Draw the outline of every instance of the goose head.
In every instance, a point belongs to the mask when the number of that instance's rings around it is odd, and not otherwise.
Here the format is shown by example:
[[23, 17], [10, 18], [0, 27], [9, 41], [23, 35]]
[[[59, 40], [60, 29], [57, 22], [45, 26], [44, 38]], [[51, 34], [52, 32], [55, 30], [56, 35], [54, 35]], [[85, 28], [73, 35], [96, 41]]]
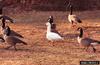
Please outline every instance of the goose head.
[[49, 16], [49, 21], [48, 21], [51, 25], [53, 22], [53, 16]]

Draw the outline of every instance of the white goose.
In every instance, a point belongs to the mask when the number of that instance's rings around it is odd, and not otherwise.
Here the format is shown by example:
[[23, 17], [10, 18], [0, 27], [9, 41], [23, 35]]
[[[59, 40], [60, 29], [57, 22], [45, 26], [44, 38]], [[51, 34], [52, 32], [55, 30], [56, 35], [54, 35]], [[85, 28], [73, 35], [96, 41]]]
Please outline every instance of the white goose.
[[51, 25], [48, 21], [46, 24], [47, 28], [46, 38], [50, 41], [55, 41], [64, 40], [58, 33], [54, 32], [51, 31]]
[[81, 27], [77, 29], [80, 31], [80, 34], [77, 38], [78, 43], [85, 47], [86, 51], [90, 46], [92, 47], [94, 52], [97, 50], [94, 48], [94, 45], [100, 44], [100, 41], [89, 38], [85, 37], [83, 37], [83, 30]]
[[72, 24], [72, 27], [74, 23], [77, 24], [78, 23], [82, 23], [82, 22], [78, 16], [73, 14], [73, 7], [70, 3], [70, 15], [69, 13], [68, 18], [69, 22]]

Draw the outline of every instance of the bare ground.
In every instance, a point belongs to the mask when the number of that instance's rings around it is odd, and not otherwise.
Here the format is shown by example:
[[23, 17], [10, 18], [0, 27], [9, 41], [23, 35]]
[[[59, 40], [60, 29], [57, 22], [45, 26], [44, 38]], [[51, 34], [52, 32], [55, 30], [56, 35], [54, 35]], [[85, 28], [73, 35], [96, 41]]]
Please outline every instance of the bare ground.
[[[13, 30], [23, 35], [24, 37], [23, 41], [27, 42], [28, 45], [26, 46], [22, 44], [19, 44], [17, 45], [18, 51], [15, 51], [14, 48], [7, 50], [3, 49], [8, 45], [3, 44], [5, 43], [0, 43], [0, 65], [79, 65], [79, 62], [83, 60], [99, 60], [100, 62], [100, 46], [96, 46], [97, 51], [95, 52], [97, 53], [93, 53], [91, 48], [87, 51], [89, 52], [84, 51], [84, 49], [80, 47], [78, 43], [77, 42], [77, 36], [79, 33], [80, 32], [76, 31], [77, 27], [81, 26], [83, 27], [85, 32], [84, 34], [88, 37], [98, 40], [100, 40], [100, 12], [98, 11], [89, 11], [85, 12], [76, 12], [77, 15], [80, 15], [80, 17], [83, 21], [83, 23], [82, 24], [77, 26], [73, 28], [70, 27], [70, 23], [67, 21], [67, 17], [66, 12], [35, 12], [20, 14], [8, 15], [15, 19], [16, 23], [12, 24], [11, 23], [7, 23], [11, 28]], [[55, 22], [57, 25], [57, 29], [65, 38], [65, 40], [64, 41], [56, 42], [52, 43], [48, 41], [45, 37], [46, 32], [46, 28], [45, 24], [49, 15], [54, 15], [55, 21]]]

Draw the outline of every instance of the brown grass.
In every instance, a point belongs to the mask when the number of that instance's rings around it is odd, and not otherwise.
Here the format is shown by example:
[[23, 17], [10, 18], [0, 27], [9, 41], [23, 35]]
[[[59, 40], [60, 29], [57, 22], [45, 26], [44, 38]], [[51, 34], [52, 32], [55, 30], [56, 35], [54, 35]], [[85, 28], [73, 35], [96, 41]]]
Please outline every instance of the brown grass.
[[[11, 15], [10, 16], [15, 19], [16, 23], [15, 24], [7, 23], [11, 28], [13, 30], [23, 35], [24, 37], [23, 41], [27, 42], [28, 45], [26, 46], [19, 44], [17, 45], [18, 51], [16, 51], [12, 48], [8, 50], [3, 49], [6, 47], [5, 44], [1, 43], [0, 46], [0, 65], [79, 65], [79, 62], [83, 60], [100, 60], [100, 47], [98, 46], [96, 46], [97, 52], [95, 53], [92, 52], [91, 47], [89, 52], [84, 51], [83, 48], [79, 47], [79, 46], [76, 39], [77, 38], [77, 34], [80, 34], [76, 30], [78, 26], [82, 26], [81, 25], [79, 25], [75, 28], [71, 28], [70, 25], [67, 20], [65, 14], [66, 16], [66, 12], [37, 12], [32, 15], [31, 15], [32, 13], [19, 14]], [[92, 13], [90, 12], [81, 12], [83, 13], [79, 14], [83, 20], [82, 27], [84, 28], [85, 32], [89, 34], [88, 36], [94, 39], [100, 40], [100, 22], [99, 13], [94, 14], [94, 18], [93, 15], [91, 19], [91, 17], [86, 18], [92, 14], [88, 15], [88, 13]], [[54, 17], [57, 25], [57, 30], [64, 36], [66, 36], [66, 39], [63, 41], [59, 42], [55, 42], [54, 41], [54, 46], [52, 45], [53, 43], [49, 42], [48, 41], [45, 37], [46, 32], [46, 28], [45, 23], [46, 22], [48, 17], [51, 14], [56, 16]], [[95, 17], [97, 14], [98, 18]], [[82, 15], [80, 14], [85, 13]], [[87, 16], [85, 16], [86, 14], [87, 13]], [[26, 22], [27, 21], [29, 22]]]

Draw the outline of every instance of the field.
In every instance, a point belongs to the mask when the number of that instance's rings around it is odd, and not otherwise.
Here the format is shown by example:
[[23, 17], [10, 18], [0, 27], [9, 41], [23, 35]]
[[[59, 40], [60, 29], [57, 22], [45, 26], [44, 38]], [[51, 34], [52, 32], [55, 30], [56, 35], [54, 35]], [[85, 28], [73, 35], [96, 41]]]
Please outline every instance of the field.
[[[79, 12], [75, 12], [75, 14], [79, 15], [83, 22], [82, 24], [78, 24], [77, 26], [73, 28], [71, 27], [69, 21], [68, 23], [67, 16], [68, 12], [37, 12], [33, 11], [35, 12], [30, 12], [26, 13], [24, 12], [20, 14], [9, 14], [8, 16], [12, 17], [13, 18], [15, 22], [14, 24], [10, 23], [7, 23], [10, 27], [13, 30], [19, 33], [24, 36], [24, 39], [21, 39], [28, 43], [28, 45], [27, 46], [22, 44], [19, 44], [17, 45], [18, 51], [15, 51], [14, 48], [7, 50], [3, 49], [7, 46], [5, 43], [0, 43], [0, 65], [79, 65], [79, 62], [85, 60], [96, 60], [100, 61], [100, 45], [94, 47], [98, 50], [94, 54], [90, 46], [88, 52], [84, 51], [85, 50], [81, 47], [79, 45], [77, 42], [77, 37], [79, 33], [77, 30], [78, 27], [83, 27], [84, 31], [84, 35], [87, 37], [94, 38], [92, 39], [100, 40], [100, 11], [91, 11]], [[53, 15], [54, 16], [54, 20], [57, 25], [57, 29], [65, 38], [65, 40], [64, 41], [56, 42], [53, 43], [48, 41], [45, 37], [46, 33], [46, 27], [45, 22], [46, 24], [49, 15]]]

